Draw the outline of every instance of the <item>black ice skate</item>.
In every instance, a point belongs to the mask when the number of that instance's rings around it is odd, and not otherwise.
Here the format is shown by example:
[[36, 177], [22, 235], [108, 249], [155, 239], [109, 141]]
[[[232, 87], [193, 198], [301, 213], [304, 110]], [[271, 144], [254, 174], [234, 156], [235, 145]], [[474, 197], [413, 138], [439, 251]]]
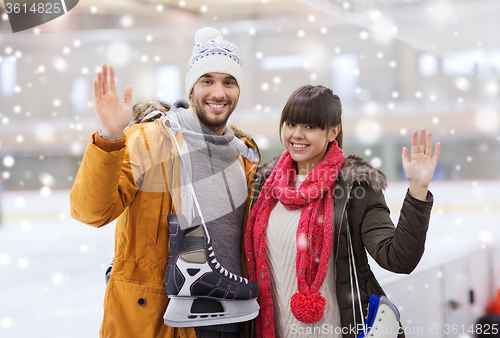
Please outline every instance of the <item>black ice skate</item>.
[[[164, 316], [164, 321], [166, 325], [174, 327], [187, 327], [213, 325], [241, 322], [251, 320], [257, 316], [260, 308], [256, 299], [259, 294], [258, 285], [247, 279], [236, 275], [228, 271], [218, 263], [209, 238], [206, 234], [203, 224], [182, 230], [179, 224], [183, 224], [183, 228], [187, 228], [187, 222], [184, 215], [168, 215], [170, 235], [170, 248], [168, 266], [165, 282], [165, 288], [170, 301]], [[197, 310], [194, 302], [198, 298], [206, 298], [216, 302], [221, 309], [217, 312], [204, 313]]]

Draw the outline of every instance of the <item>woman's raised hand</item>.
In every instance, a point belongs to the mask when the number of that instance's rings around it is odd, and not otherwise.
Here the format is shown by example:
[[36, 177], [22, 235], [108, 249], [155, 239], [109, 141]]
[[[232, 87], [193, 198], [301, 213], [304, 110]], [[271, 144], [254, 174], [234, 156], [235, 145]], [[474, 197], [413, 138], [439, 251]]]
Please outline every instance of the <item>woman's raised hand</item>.
[[420, 130], [420, 139], [418, 131], [413, 132], [411, 144], [411, 152], [410, 156], [406, 147], [403, 147], [402, 159], [404, 171], [409, 182], [409, 186], [410, 194], [414, 197], [421, 200], [426, 200], [428, 187], [433, 177], [439, 156], [441, 147], [440, 142], [436, 144], [434, 155], [432, 156], [432, 132], [426, 133], [425, 127]]
[[108, 66], [103, 63], [102, 72], [97, 73], [97, 79], [95, 79], [93, 84], [94, 102], [94, 109], [102, 128], [101, 129], [103, 135], [112, 139], [117, 139], [121, 137], [124, 130], [131, 121], [133, 107], [131, 103], [132, 93], [132, 86], [126, 86], [124, 93], [124, 104], [121, 103], [117, 94], [115, 80], [115, 76], [113, 67], [109, 65], [109, 79], [108, 76]]

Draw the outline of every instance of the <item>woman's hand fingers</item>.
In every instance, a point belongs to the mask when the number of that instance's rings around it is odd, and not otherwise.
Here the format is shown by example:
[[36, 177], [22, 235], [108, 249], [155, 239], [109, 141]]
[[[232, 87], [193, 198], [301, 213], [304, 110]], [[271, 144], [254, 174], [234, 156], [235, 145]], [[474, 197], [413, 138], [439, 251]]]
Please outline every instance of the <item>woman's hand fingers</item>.
[[434, 162], [436, 166], [440, 153], [441, 144], [437, 142], [435, 152], [432, 158], [432, 159]]
[[410, 154], [412, 155], [418, 152], [418, 132], [415, 130], [412, 135], [411, 146], [411, 150], [410, 148], [411, 153]]
[[428, 132], [427, 137], [426, 145], [425, 150], [425, 154], [429, 156], [430, 157], [432, 157], [432, 132]]
[[405, 147], [403, 147], [402, 158], [403, 167], [405, 167], [410, 161], [408, 149]]
[[425, 128], [423, 128], [420, 130], [419, 147], [419, 152], [423, 154], [425, 154], [426, 148], [426, 132]]
[[432, 136], [433, 138], [432, 132], [426, 133], [426, 129], [422, 128], [419, 132], [415, 130], [412, 135], [411, 148], [411, 155], [419, 153], [426, 155], [432, 158]]
[[433, 177], [437, 164], [438, 159], [440, 154], [441, 144], [437, 143], [435, 148], [434, 155], [432, 153], [433, 143], [433, 136], [432, 132], [426, 133], [425, 127], [418, 131], [414, 131], [412, 136], [411, 149], [411, 153], [408, 157], [408, 149], [403, 147], [402, 159], [403, 161], [403, 166], [406, 176], [410, 183], [410, 185], [414, 191], [423, 188], [426, 190]]

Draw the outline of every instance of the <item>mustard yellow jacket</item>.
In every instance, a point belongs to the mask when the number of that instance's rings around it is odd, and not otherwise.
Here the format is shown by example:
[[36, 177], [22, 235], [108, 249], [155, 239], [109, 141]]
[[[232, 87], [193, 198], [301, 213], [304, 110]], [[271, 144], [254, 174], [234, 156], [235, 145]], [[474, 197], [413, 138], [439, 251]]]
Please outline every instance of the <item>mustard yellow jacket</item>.
[[[172, 133], [168, 132], [169, 121], [163, 119], [152, 122], [135, 125], [125, 131], [125, 136], [121, 141], [113, 142], [104, 140], [95, 133], [90, 140], [74, 183], [70, 197], [72, 218], [95, 227], [101, 227], [117, 219], [115, 238], [115, 257], [111, 276], [108, 283], [104, 303], [104, 315], [100, 333], [101, 337], [125, 338], [152, 337], [195, 337], [194, 328], [175, 328], [166, 326], [163, 321], [163, 316], [169, 301], [164, 288], [165, 275], [168, 263], [169, 239], [167, 215], [181, 209], [180, 202], [179, 175], [181, 166]], [[246, 220], [252, 191], [252, 180], [258, 163], [252, 163], [239, 155], [239, 160], [246, 173], [248, 189]], [[249, 148], [256, 148], [254, 141], [244, 137], [240, 137]], [[242, 244], [242, 264], [244, 273], [247, 274], [246, 261]], [[181, 147], [183, 142], [182, 134], [180, 131], [174, 135]], [[244, 223], [242, 233], [246, 233]]]

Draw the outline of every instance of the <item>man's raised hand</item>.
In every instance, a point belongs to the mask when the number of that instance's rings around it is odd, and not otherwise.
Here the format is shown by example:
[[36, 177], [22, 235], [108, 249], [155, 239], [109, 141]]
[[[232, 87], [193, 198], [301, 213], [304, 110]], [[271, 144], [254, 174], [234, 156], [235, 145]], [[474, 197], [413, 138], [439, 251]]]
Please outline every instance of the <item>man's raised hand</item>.
[[97, 77], [94, 81], [93, 85], [94, 101], [94, 109], [101, 126], [102, 135], [111, 139], [119, 139], [122, 135], [123, 131], [131, 121], [133, 108], [131, 103], [132, 93], [132, 86], [126, 86], [124, 93], [124, 104], [121, 103], [117, 94], [115, 80], [115, 75], [113, 67], [103, 64], [102, 68], [102, 72], [98, 72]]

